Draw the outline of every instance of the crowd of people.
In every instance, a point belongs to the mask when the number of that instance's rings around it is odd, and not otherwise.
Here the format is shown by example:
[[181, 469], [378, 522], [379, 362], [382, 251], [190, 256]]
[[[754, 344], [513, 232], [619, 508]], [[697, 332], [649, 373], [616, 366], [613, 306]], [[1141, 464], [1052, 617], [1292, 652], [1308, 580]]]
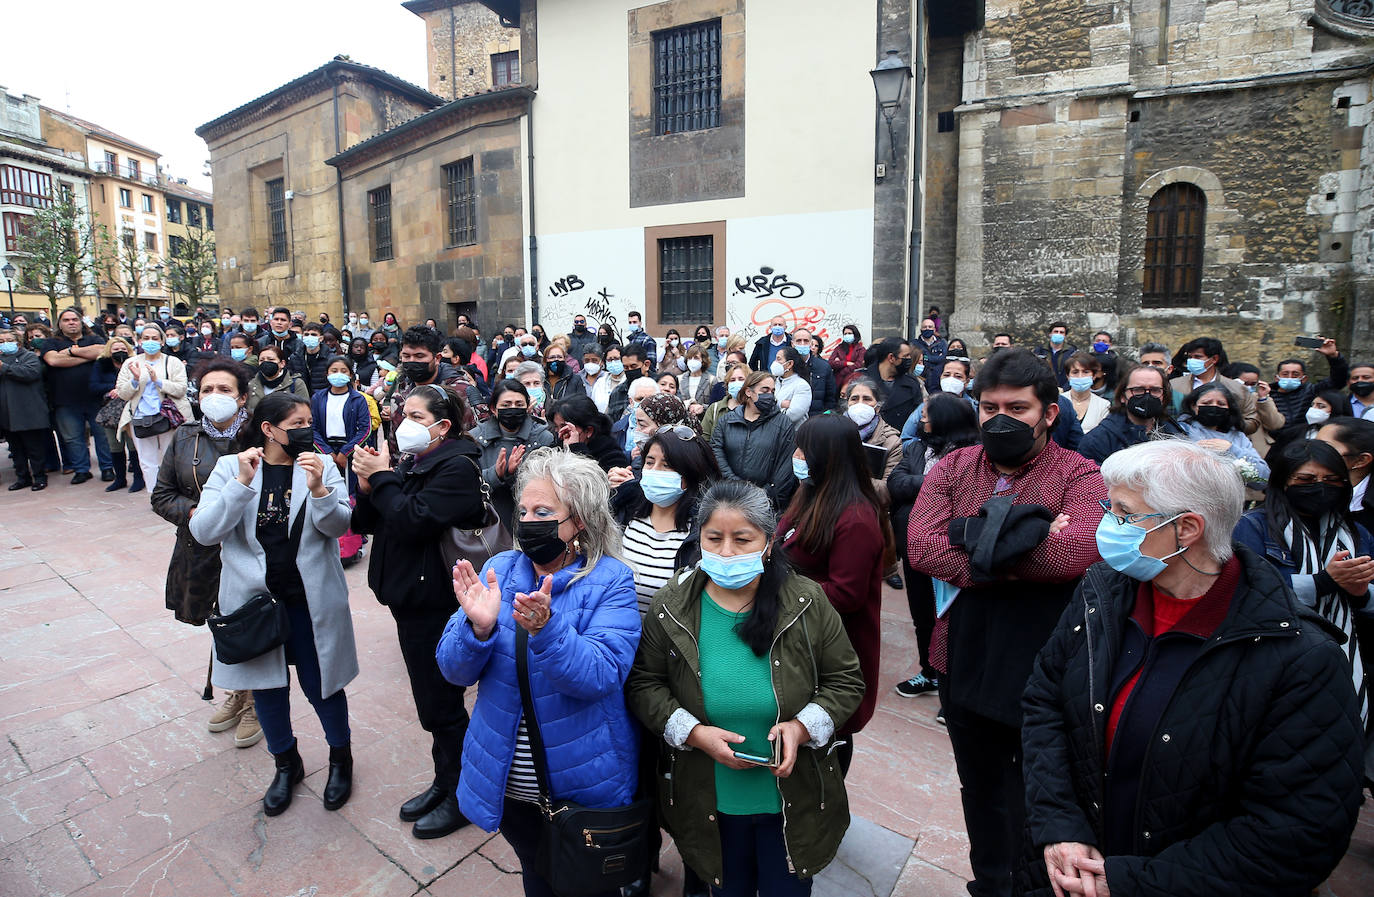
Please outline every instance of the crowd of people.
[[[10, 490], [42, 490], [57, 470], [78, 487], [100, 473], [107, 490], [151, 488], [152, 509], [177, 527], [165, 598], [178, 620], [197, 626], [268, 596], [284, 605], [290, 633], [267, 653], [233, 663], [215, 653], [210, 679], [228, 694], [207, 723], [245, 748], [264, 738], [276, 764], [263, 812], [285, 812], [304, 773], [290, 714], [291, 666], [330, 746], [325, 808], [346, 803], [354, 780], [346, 687], [359, 671], [344, 566], [368, 553], [367, 585], [392, 615], [419, 722], [432, 738], [433, 784], [397, 808], [417, 838], [441, 838], [470, 823], [503, 833], [521, 861], [526, 895], [563, 892], [547, 843], [555, 803], [610, 809], [649, 803], [645, 862], [603, 893], [648, 894], [665, 828], [685, 861], [685, 894], [802, 895], [835, 855], [849, 820], [845, 781], [882, 689], [931, 701], [954, 749], [976, 894], [1309, 894], [1342, 859], [1374, 769], [1366, 671], [1373, 651], [1374, 361], [1348, 361], [1329, 338], [1267, 370], [1231, 358], [1215, 337], [1119, 352], [1106, 331], [1078, 350], [1060, 321], [1031, 349], [998, 332], [981, 358], [931, 310], [915, 338], [864, 339], [851, 324], [836, 339], [776, 317], [758, 337], [708, 323], [651, 337], [633, 311], [625, 334], [576, 314], [564, 332], [508, 324], [488, 337], [465, 315], [448, 328], [352, 312], [338, 325], [281, 308], [148, 320], [63, 310], [55, 324], [18, 318], [0, 331], [0, 421], [15, 467]], [[908, 679], [881, 683], [883, 583], [905, 590], [918, 647]], [[463, 697], [478, 687], [471, 719]]]

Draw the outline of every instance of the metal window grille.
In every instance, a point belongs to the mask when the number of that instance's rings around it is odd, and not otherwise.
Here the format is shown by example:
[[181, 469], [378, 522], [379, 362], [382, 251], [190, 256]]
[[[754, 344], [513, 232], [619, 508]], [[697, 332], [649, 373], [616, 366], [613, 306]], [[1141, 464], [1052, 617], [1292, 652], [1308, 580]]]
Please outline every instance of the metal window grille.
[[1358, 18], [1374, 18], [1374, 0], [1328, 0], [1329, 5], [1334, 12]]
[[448, 197], [447, 223], [448, 229], [448, 246], [468, 245], [477, 243], [476, 200], [473, 158], [468, 158], [443, 167]]
[[712, 236], [692, 236], [659, 240], [660, 319], [663, 324], [692, 324], [714, 319], [714, 261]]
[[511, 51], [491, 55], [492, 74], [492, 82], [494, 87], [502, 87], [520, 83], [521, 79], [519, 71], [519, 51]]
[[269, 256], [272, 263], [285, 261], [287, 257], [287, 244], [284, 179], [279, 178], [266, 182], [268, 212], [270, 231], [270, 241]]
[[35, 171], [12, 165], [2, 165], [0, 169], [0, 202], [34, 208], [48, 208], [52, 202], [52, 183], [50, 174]]
[[368, 192], [370, 227], [372, 235], [372, 261], [387, 260], [393, 258], [393, 248], [391, 224], [391, 189], [389, 185]]
[[654, 134], [661, 135], [719, 127], [721, 106], [721, 24], [719, 19], [654, 33]]
[[1144, 257], [1143, 304], [1150, 307], [1185, 307], [1195, 305], [1199, 302], [1206, 200], [1202, 190], [1193, 184], [1179, 182], [1166, 186], [1153, 196], [1148, 206]]
[[940, 133], [948, 133], [955, 131], [955, 115], [953, 111], [942, 111], [937, 113], [937, 131]]

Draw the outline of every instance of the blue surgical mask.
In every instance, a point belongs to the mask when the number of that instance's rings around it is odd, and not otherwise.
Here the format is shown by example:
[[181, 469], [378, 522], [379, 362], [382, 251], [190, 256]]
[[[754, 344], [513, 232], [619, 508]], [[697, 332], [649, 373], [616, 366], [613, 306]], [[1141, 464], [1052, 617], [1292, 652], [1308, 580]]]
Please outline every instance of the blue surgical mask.
[[1095, 353], [1104, 354], [1110, 351], [1110, 344], [1102, 341], [1093, 342], [1092, 348]]
[[641, 324], [632, 322], [627, 325], [627, 329], [629, 333], [635, 333], [639, 332], [642, 328]]
[[744, 383], [744, 381], [732, 381], [727, 384], [727, 392], [730, 398], [737, 398]]
[[230, 353], [232, 360], [241, 362], [246, 359], [248, 352], [247, 348], [231, 348]]
[[1189, 357], [1186, 362], [1186, 368], [1189, 373], [1195, 376], [1199, 376], [1207, 370], [1207, 363], [1206, 359], [1195, 358]]
[[769, 328], [772, 336], [776, 337], [784, 335], [785, 329], [783, 326], [775, 325]]
[[609, 374], [616, 376], [623, 374], [624, 370], [622, 361], [617, 359], [606, 362], [606, 369]]
[[729, 557], [725, 557], [703, 549], [699, 567], [720, 588], [730, 590], [742, 588], [764, 573], [763, 551]]
[[846, 344], [852, 344], [855, 340], [854, 334], [850, 333], [844, 333], [842, 336], [842, 341]]
[[810, 355], [812, 350], [811, 346], [806, 344], [793, 347], [804, 357], [805, 357]]
[[542, 405], [545, 399], [545, 390], [541, 387], [529, 387], [528, 389], [530, 404], [534, 406]]
[[537, 346], [527, 344], [526, 345], [522, 345], [520, 350], [522, 355], [527, 358], [533, 357], [537, 351]]
[[923, 374], [925, 367], [923, 364], [918, 363], [913, 365], [911, 369], [911, 373], [918, 376]]
[[640, 485], [645, 497], [652, 503], [661, 507], [668, 507], [676, 503], [684, 493], [683, 479], [679, 473], [669, 470], [644, 470], [641, 476]]
[[171, 348], [175, 348], [180, 345], [181, 339], [176, 336], [169, 335], [166, 339], [166, 345]]
[[258, 328], [258, 324], [255, 322], [243, 322], [241, 325], [242, 330], [248, 334], [254, 334]]
[[350, 375], [345, 373], [331, 373], [327, 375], [327, 380], [332, 387], [343, 387], [347, 386], [351, 383], [352, 379]]
[[156, 340], [143, 340], [140, 345], [145, 354], [152, 355], [161, 352], [162, 344]]
[[794, 475], [798, 481], [806, 480], [810, 478], [809, 466], [805, 459], [799, 459], [794, 456], [792, 459], [792, 466]]
[[320, 336], [312, 334], [307, 334], [302, 337], [302, 342], [307, 349], [315, 349], [319, 347], [320, 343]]
[[7, 341], [0, 344], [0, 354], [11, 355], [17, 354], [19, 347], [18, 343], [13, 341]]
[[1085, 377], [1069, 377], [1068, 382], [1071, 390], [1075, 392], [1086, 392], [1091, 389], [1093, 383], [1093, 379], [1090, 375]]
[[1050, 342], [1055, 345], [1061, 345], [1065, 340], [1065, 334], [1054, 333], [1049, 336]]
[[721, 336], [717, 338], [717, 345], [720, 350], [724, 350], [728, 344], [729, 338], [728, 336]]
[[1139, 548], [1146, 536], [1155, 530], [1168, 525], [1182, 515], [1178, 514], [1149, 529], [1130, 523], [1123, 524], [1110, 511], [1103, 516], [1096, 533], [1096, 541], [1100, 556], [1114, 569], [1137, 581], [1151, 581], [1167, 568], [1166, 560], [1187, 551], [1184, 547], [1162, 559], [1142, 554]]
[[1279, 378], [1277, 382], [1279, 390], [1284, 391], [1290, 391], [1297, 390], [1301, 385], [1301, 380], [1297, 378]]

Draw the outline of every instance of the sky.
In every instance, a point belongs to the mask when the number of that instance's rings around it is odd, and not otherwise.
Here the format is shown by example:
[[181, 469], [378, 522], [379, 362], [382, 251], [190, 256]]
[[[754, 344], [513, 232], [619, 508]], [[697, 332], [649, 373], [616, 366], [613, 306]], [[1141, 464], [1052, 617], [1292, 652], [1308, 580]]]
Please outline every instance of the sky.
[[401, 7], [400, 0], [235, 0], [129, 0], [119, 3], [74, 0], [8, 3], [3, 29], [8, 37], [0, 54], [0, 82], [12, 95], [33, 94], [46, 106], [98, 123], [111, 131], [161, 153], [160, 164], [200, 189], [211, 189], [205, 163], [210, 154], [194, 129], [218, 116], [320, 66], [340, 53], [421, 86], [427, 86], [423, 20]]

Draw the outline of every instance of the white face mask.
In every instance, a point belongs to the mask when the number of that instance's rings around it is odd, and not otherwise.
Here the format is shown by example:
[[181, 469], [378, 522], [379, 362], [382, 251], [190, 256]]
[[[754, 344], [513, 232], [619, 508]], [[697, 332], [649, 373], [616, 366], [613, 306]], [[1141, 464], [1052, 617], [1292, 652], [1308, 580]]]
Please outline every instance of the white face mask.
[[231, 419], [239, 410], [239, 403], [234, 399], [220, 393], [209, 393], [201, 396], [199, 403], [203, 415], [215, 423], [222, 423]]
[[873, 420], [876, 415], [876, 407], [859, 402], [849, 405], [846, 413], [848, 417], [860, 427], [865, 426]]
[[698, 373], [701, 369], [702, 365], [700, 359], [695, 358], [687, 359], [687, 367], [690, 372], [694, 374]]
[[965, 383], [957, 378], [944, 378], [940, 380], [940, 388], [942, 392], [958, 395], [962, 394], [965, 388]]
[[427, 427], [412, 419], [407, 418], [398, 426], [395, 434], [398, 448], [402, 453], [417, 454], [426, 450], [432, 442], [430, 431], [433, 425]]
[[600, 373], [601, 368], [600, 364], [593, 362], [586, 362], [583, 367], [585, 373], [590, 376], [595, 376]]
[[1326, 423], [1330, 417], [1330, 412], [1313, 406], [1308, 409], [1305, 416], [1307, 423], [1314, 426]]

